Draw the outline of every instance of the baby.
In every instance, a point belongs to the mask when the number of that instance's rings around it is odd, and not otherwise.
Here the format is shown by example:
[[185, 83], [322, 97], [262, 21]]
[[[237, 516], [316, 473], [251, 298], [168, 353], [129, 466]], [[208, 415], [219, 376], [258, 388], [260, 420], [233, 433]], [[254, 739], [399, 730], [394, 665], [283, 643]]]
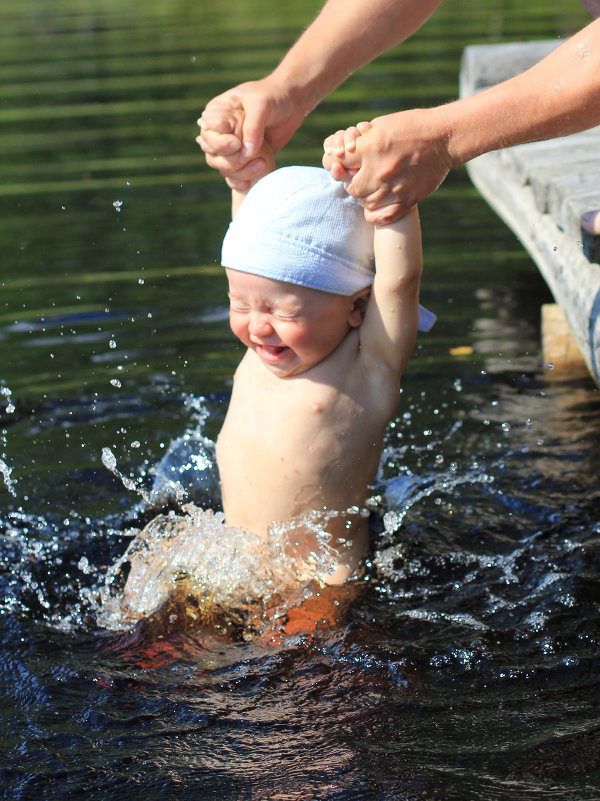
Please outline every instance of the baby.
[[[378, 229], [365, 222], [362, 206], [325, 169], [294, 166], [269, 172], [245, 194], [233, 189], [233, 218], [223, 243], [222, 256], [229, 287], [231, 329], [247, 349], [235, 373], [230, 404], [216, 446], [224, 515], [229, 534], [244, 538], [228, 555], [233, 597], [217, 596], [209, 583], [216, 577], [195, 575], [195, 555], [209, 543], [195, 535], [207, 524], [202, 510], [190, 505], [183, 507], [184, 516], [160, 516], [147, 525], [122, 559], [132, 567], [117, 607], [123, 622], [140, 620], [164, 601], [163, 622], [188, 617], [231, 635], [234, 611], [244, 632], [260, 630], [280, 597], [287, 612], [284, 634], [304, 633], [339, 615], [341, 599], [350, 599], [353, 585], [339, 586], [358, 571], [368, 546], [368, 512], [363, 508], [378, 469], [385, 430], [398, 405], [401, 375], [413, 349], [419, 323], [427, 331], [435, 317], [418, 305], [422, 263], [420, 230], [416, 208], [400, 222]], [[266, 595], [258, 605], [235, 588], [233, 578], [242, 568], [264, 580]], [[284, 548], [286, 567], [285, 587], [270, 563], [270, 543]], [[322, 587], [302, 603], [282, 601], [309, 586]]]
[[368, 514], [363, 509], [378, 468], [385, 430], [398, 405], [401, 375], [413, 350], [421, 312], [426, 330], [432, 318], [418, 303], [422, 263], [420, 230], [416, 208], [400, 222], [378, 229], [366, 224], [362, 208], [325, 169], [299, 166], [275, 170], [259, 180], [246, 195], [233, 191], [234, 218], [224, 239], [222, 257], [229, 285], [231, 330], [248, 349], [236, 371], [230, 405], [217, 442], [217, 455], [226, 523], [267, 537], [270, 527], [281, 523], [291, 528], [292, 548], [310, 563], [310, 553], [316, 550], [315, 528], [326, 531], [339, 558], [335, 570], [324, 578], [325, 583], [341, 584], [358, 569], [368, 545]]

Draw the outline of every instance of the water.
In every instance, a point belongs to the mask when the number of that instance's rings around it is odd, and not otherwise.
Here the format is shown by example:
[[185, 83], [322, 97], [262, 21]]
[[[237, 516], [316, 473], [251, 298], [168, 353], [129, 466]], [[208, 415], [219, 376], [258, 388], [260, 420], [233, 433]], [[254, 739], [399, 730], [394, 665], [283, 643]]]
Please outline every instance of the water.
[[[228, 193], [194, 150], [195, 120], [204, 102], [222, 88], [269, 69], [315, 12], [317, 3], [238, 2], [225, 8], [180, 4], [107, 0], [96, 5], [60, 0], [51, 4], [5, 2], [2, 8], [0, 233], [3, 257], [0, 321], [0, 553], [2, 797], [13, 799], [289, 799], [588, 801], [600, 799], [598, 691], [599, 687], [600, 396], [587, 378], [540, 371], [538, 316], [547, 291], [527, 256], [458, 170], [422, 208], [426, 268], [422, 301], [440, 318], [431, 334], [421, 335], [387, 439], [381, 478], [370, 502], [380, 515], [366, 582], [340, 621], [311, 637], [263, 638], [260, 625], [245, 639], [245, 618], [229, 638], [216, 626], [195, 626], [177, 607], [155, 624], [115, 625], [110, 606], [98, 607], [104, 591], [119, 605], [126, 576], [118, 567], [157, 506], [179, 514], [187, 503], [206, 536], [206, 575], [227, 590], [237, 540], [220, 525], [211, 447], [225, 412], [232, 371], [241, 353], [229, 335], [218, 249], [227, 221]], [[456, 1], [441, 9], [416, 39], [363, 71], [310, 116], [280, 163], [316, 163], [322, 137], [340, 125], [396, 106], [440, 102], [454, 95], [459, 54], [467, 43], [562, 35], [585, 21], [579, 4]]]

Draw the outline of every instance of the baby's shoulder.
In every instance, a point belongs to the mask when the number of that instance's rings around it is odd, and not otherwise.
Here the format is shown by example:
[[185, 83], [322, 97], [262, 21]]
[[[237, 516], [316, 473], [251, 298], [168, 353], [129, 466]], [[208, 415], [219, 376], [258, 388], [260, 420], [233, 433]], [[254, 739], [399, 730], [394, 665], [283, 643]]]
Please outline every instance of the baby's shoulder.
[[322, 365], [322, 369], [317, 377], [320, 387], [316, 391], [326, 394], [333, 392], [350, 398], [366, 409], [370, 409], [379, 417], [388, 415], [397, 404], [400, 386], [400, 373], [389, 368], [389, 364], [378, 358], [369, 351], [365, 351], [360, 346], [348, 356], [341, 353], [332, 354], [330, 360]]

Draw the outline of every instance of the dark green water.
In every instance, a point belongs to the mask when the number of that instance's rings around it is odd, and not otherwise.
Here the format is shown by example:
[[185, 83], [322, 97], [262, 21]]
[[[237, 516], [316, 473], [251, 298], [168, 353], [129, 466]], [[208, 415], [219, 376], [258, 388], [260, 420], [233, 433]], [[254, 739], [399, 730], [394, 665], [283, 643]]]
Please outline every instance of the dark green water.
[[[538, 318], [549, 294], [527, 255], [457, 170], [421, 209], [426, 262], [422, 301], [439, 315], [435, 329], [420, 338], [389, 439], [381, 486], [398, 521], [391, 536], [375, 543], [379, 573], [344, 625], [308, 642], [218, 646], [187, 633], [143, 641], [98, 631], [89, 597], [129, 542], [121, 531], [139, 499], [102, 464], [103, 449], [110, 448], [122, 475], [147, 488], [154, 467], [178, 436], [196, 432], [199, 398], [204, 397], [206, 435], [217, 434], [239, 350], [228, 331], [223, 276], [218, 265], [220, 242], [228, 221], [228, 194], [219, 176], [207, 171], [194, 143], [196, 119], [207, 99], [236, 82], [266, 73], [317, 11], [317, 2], [177, 2], [4, 0], [0, 13], [0, 299], [0, 476], [1, 795], [8, 799], [288, 799], [595, 801], [600, 797], [600, 718], [596, 706], [600, 676], [600, 399], [592, 382], [540, 372]], [[525, 3], [449, 0], [416, 37], [358, 74], [313, 113], [282, 155], [279, 163], [319, 164], [322, 137], [341, 126], [395, 108], [434, 104], [455, 97], [460, 55], [466, 44], [563, 36], [583, 25], [587, 15], [575, 0]], [[451, 356], [456, 345], [474, 349], [470, 356]]]

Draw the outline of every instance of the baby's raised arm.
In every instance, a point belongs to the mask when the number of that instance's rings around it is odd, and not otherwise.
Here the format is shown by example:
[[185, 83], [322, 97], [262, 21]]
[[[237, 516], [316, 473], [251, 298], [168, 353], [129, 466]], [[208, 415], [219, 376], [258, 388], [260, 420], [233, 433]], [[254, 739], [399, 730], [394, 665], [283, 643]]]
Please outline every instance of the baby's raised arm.
[[374, 364], [393, 371], [399, 379], [412, 353], [417, 335], [419, 316], [419, 294], [422, 264], [421, 230], [416, 206], [403, 219], [389, 225], [375, 228], [374, 235], [375, 263], [375, 277], [363, 324], [360, 329], [361, 350], [365, 356], [375, 360]]
[[[235, 186], [231, 186], [232, 192], [232, 219], [234, 218], [241, 204], [245, 198], [249, 190], [258, 178], [253, 180], [248, 181], [248, 186], [245, 188], [239, 188]], [[271, 165], [268, 173], [275, 168], [274, 156], [272, 148], [265, 139], [257, 155], [263, 160], [263, 163]], [[226, 182], [231, 185], [230, 181], [226, 179]]]
[[[421, 230], [416, 206], [402, 219], [395, 223], [374, 228], [375, 277], [363, 324], [360, 329], [361, 350], [363, 357], [371, 359], [371, 364], [390, 370], [399, 378], [413, 350], [419, 323], [419, 293], [422, 264]], [[333, 178], [348, 181], [356, 170], [348, 170], [344, 165], [344, 156], [349, 153], [355, 153], [357, 140], [372, 127], [371, 123], [364, 121], [328, 136], [324, 143], [324, 164], [328, 167]]]

